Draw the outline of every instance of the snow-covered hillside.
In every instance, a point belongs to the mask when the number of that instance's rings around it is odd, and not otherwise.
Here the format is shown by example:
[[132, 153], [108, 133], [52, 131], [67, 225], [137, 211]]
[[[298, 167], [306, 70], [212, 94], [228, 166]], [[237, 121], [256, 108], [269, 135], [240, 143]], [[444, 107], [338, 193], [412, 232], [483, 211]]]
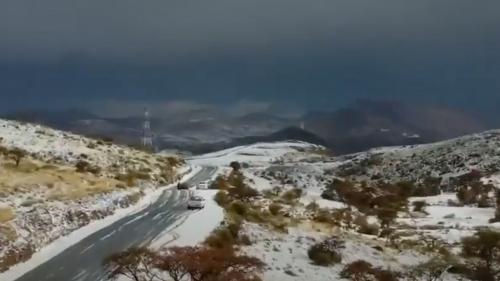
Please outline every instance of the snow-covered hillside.
[[114, 144], [108, 141], [92, 139], [69, 133], [52, 129], [37, 125], [4, 120], [0, 120], [0, 145], [9, 148], [18, 148], [26, 151], [36, 158], [45, 162], [68, 165], [75, 165], [79, 162], [83, 161], [87, 162], [90, 167], [97, 167], [102, 175], [114, 177], [119, 173], [125, 173], [130, 170], [138, 171], [142, 170], [146, 170], [153, 180], [160, 181], [174, 164], [178, 164], [175, 159], [168, 156], [158, 156], [128, 147]]
[[260, 143], [244, 146], [240, 146], [216, 152], [194, 157], [188, 159], [191, 163], [199, 165], [218, 166], [228, 166], [231, 162], [235, 161], [243, 163], [253, 167], [268, 165], [274, 162], [285, 161], [289, 158], [301, 159], [305, 156], [310, 157], [310, 154], [305, 152], [310, 152], [311, 150], [324, 151], [324, 147], [303, 142], [293, 141], [286, 142]]
[[[193, 157], [190, 161], [199, 165], [218, 166], [227, 173], [231, 172], [230, 163], [236, 160], [242, 164], [241, 172], [247, 185], [259, 191], [262, 195], [249, 203], [250, 208], [266, 218], [244, 223], [245, 234], [251, 240], [251, 245], [243, 246], [241, 251], [259, 257], [267, 263], [268, 267], [264, 274], [264, 280], [320, 280], [337, 277], [345, 265], [356, 260], [364, 260], [375, 266], [402, 272], [410, 272], [412, 268], [435, 258], [444, 259], [440, 251], [448, 252], [456, 261], [461, 261], [460, 250], [462, 238], [472, 235], [482, 228], [500, 232], [500, 223], [489, 223], [495, 215], [495, 207], [461, 203], [457, 198], [455, 178], [476, 171], [481, 177], [482, 182], [498, 186], [500, 179], [497, 173], [500, 167], [500, 131], [491, 131], [438, 143], [414, 146], [380, 148], [357, 154], [339, 157], [330, 156], [323, 148], [305, 143], [286, 142], [264, 143], [239, 147], [205, 155]], [[365, 187], [370, 194], [379, 182], [395, 183], [407, 180], [416, 184], [424, 182], [428, 178], [439, 178], [441, 190], [449, 192], [427, 197], [410, 197], [402, 208], [397, 213], [391, 228], [384, 230], [391, 234], [382, 234], [384, 227], [376, 214], [376, 210], [362, 211], [343, 201], [322, 197], [323, 193], [334, 180], [350, 180], [362, 194]], [[342, 262], [336, 266], [326, 267], [313, 265], [308, 256], [309, 247], [333, 235], [346, 243], [342, 252]], [[276, 219], [285, 230], [276, 230], [263, 221]], [[294, 190], [299, 190], [297, 199], [290, 201], [284, 197]], [[442, 272], [442, 280], [457, 280], [458, 276]], [[425, 202], [423, 211], [414, 211], [415, 202]], [[489, 203], [494, 202], [494, 191], [489, 191]], [[278, 214], [270, 215], [271, 205], [277, 209]]]
[[430, 177], [441, 178], [443, 182], [450, 178], [476, 170], [481, 172], [486, 176], [492, 175], [500, 171], [500, 130], [494, 130], [436, 143], [412, 146], [394, 147], [381, 148], [342, 157], [335, 159], [340, 165], [333, 173], [345, 177], [354, 177], [360, 180], [382, 180], [391, 182], [404, 180], [417, 181]]
[[128, 147], [116, 145], [102, 140], [91, 139], [37, 125], [9, 121], [0, 119], [0, 271], [28, 258], [35, 252], [52, 241], [92, 222], [113, 215], [119, 210], [129, 207], [140, 201], [144, 195], [159, 186], [174, 182], [187, 168], [180, 159], [167, 155], [156, 155]]

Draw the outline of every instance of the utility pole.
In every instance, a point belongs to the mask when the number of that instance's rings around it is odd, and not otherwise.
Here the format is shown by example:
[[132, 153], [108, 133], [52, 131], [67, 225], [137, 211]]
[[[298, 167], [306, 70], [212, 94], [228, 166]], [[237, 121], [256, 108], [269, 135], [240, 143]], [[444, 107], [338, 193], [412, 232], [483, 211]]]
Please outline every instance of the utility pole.
[[143, 132], [141, 140], [142, 145], [147, 148], [153, 149], [153, 135], [151, 129], [150, 115], [149, 110], [145, 107], [144, 115]]

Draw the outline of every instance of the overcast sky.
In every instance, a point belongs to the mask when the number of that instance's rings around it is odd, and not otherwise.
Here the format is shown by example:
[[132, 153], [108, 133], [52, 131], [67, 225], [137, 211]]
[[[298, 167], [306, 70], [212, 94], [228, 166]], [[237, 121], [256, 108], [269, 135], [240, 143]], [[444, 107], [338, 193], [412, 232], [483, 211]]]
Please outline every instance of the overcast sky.
[[360, 97], [392, 99], [438, 103], [495, 113], [500, 100], [500, 0], [344, 0], [216, 0], [206, 1], [178, 0], [96, 0], [75, 1], [61, 0], [1, 0], [0, 5], [0, 111], [31, 107], [64, 108], [75, 106], [95, 106], [101, 103], [145, 103], [183, 104], [190, 103], [233, 104], [256, 106], [278, 104], [305, 109], [326, 109], [338, 107]]

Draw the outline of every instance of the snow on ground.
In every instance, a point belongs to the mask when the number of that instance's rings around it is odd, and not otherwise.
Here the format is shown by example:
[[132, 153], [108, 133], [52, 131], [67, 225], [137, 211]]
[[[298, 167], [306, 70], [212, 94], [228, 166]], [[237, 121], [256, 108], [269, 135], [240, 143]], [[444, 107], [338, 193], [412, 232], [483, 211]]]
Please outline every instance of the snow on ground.
[[452, 193], [446, 193], [440, 195], [428, 197], [413, 197], [409, 199], [409, 208], [412, 209], [412, 202], [419, 201], [424, 201], [429, 205], [425, 207], [426, 216], [414, 218], [402, 218], [398, 220], [411, 226], [416, 226], [427, 235], [433, 236], [451, 244], [460, 242], [462, 238], [473, 234], [477, 229], [485, 227], [492, 228], [500, 230], [500, 223], [490, 224], [489, 220], [495, 216], [495, 208], [481, 208], [466, 206], [459, 207], [455, 206], [448, 206], [448, 202], [456, 202], [456, 194]]
[[419, 181], [430, 176], [443, 179], [443, 181], [468, 173], [472, 170], [476, 170], [486, 175], [500, 171], [500, 130], [493, 130], [435, 143], [394, 147], [378, 148], [354, 154], [337, 157], [335, 161], [341, 164], [335, 172], [340, 176], [352, 176], [360, 180], [370, 181], [371, 179], [382, 180], [389, 182], [408, 181]]
[[[290, 228], [287, 234], [272, 232], [255, 224], [245, 224], [245, 231], [249, 236], [253, 244], [250, 246], [243, 247], [243, 252], [249, 255], [255, 256], [261, 259], [266, 263], [268, 268], [264, 273], [264, 280], [289, 280], [300, 281], [323, 280], [341, 280], [338, 276], [343, 267], [342, 264], [331, 267], [324, 267], [313, 265], [308, 257], [307, 251], [312, 245], [320, 242], [329, 236], [317, 232], [305, 231], [299, 228]], [[380, 245], [378, 241], [374, 241], [362, 239], [355, 236], [339, 234], [338, 239], [345, 241], [345, 249], [341, 250], [343, 265], [361, 259], [369, 262], [375, 266], [379, 266], [395, 270], [402, 269], [403, 266], [408, 266], [415, 265], [426, 260], [427, 257], [406, 251], [399, 252], [395, 250], [387, 249], [381, 252], [373, 248]]]
[[[119, 209], [112, 215], [100, 220], [93, 221], [89, 224], [73, 232], [66, 236], [60, 237], [34, 254], [28, 261], [16, 265], [12, 267], [7, 271], [0, 274], [0, 280], [15, 280], [39, 265], [49, 260], [63, 251], [67, 248], [77, 243], [88, 236], [106, 227], [123, 218], [139, 212], [147, 207], [152, 203], [156, 201], [159, 197], [166, 189], [175, 187], [175, 184], [151, 190], [145, 192], [145, 196], [136, 204], [128, 208]], [[194, 167], [183, 176], [182, 180], [186, 180], [196, 174], [200, 169], [200, 167]]]
[[139, 170], [147, 167], [150, 171], [150, 175], [160, 176], [164, 170], [165, 164], [164, 160], [168, 155], [157, 155], [148, 153], [125, 146], [97, 140], [66, 132], [53, 129], [39, 125], [6, 120], [0, 119], [0, 145], [10, 148], [18, 148], [26, 151], [40, 159], [47, 162], [70, 165], [74, 165], [81, 161], [87, 162], [91, 165], [101, 168], [101, 174], [113, 177], [118, 173], [124, 173], [128, 170]]
[[482, 179], [483, 183], [488, 184], [488, 183], [492, 184], [498, 189], [500, 189], [500, 173], [497, 173], [488, 177], [486, 177]]
[[204, 166], [214, 166], [227, 167], [231, 162], [236, 161], [247, 164], [251, 166], [263, 166], [275, 161], [282, 159], [282, 157], [288, 153], [298, 152], [296, 151], [313, 148], [321, 148], [318, 146], [303, 142], [289, 141], [290, 142], [261, 143], [245, 146], [241, 146], [203, 155], [194, 157], [188, 159], [191, 163]]

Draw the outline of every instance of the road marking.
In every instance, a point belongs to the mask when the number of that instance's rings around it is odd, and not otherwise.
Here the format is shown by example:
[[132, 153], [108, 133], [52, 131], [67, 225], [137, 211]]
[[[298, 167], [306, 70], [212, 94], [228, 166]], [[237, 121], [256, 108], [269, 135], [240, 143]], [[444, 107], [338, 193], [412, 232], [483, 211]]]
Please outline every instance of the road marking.
[[128, 225], [135, 222], [135, 221], [139, 220], [144, 217], [150, 214], [148, 213], [150, 212], [147, 212], [134, 218], [128, 221], [122, 225], [123, 226], [119, 228], [121, 229], [124, 226]]
[[83, 250], [79, 253], [82, 254], [86, 252], [95, 246], [95, 244], [91, 244], [91, 245], [87, 247]]
[[153, 219], [154, 220], [156, 220], [160, 218], [164, 215], [168, 213], [166, 210], [165, 212], [161, 212], [154, 216]]
[[103, 238], [100, 238], [101, 241], [105, 240], [109, 238], [114, 234], [117, 232], [115, 231], [113, 231], [107, 235], [102, 237]]
[[71, 280], [75, 280], [78, 279], [83, 276], [86, 275], [86, 270], [81, 269], [78, 273], [78, 274], [74, 276]]

